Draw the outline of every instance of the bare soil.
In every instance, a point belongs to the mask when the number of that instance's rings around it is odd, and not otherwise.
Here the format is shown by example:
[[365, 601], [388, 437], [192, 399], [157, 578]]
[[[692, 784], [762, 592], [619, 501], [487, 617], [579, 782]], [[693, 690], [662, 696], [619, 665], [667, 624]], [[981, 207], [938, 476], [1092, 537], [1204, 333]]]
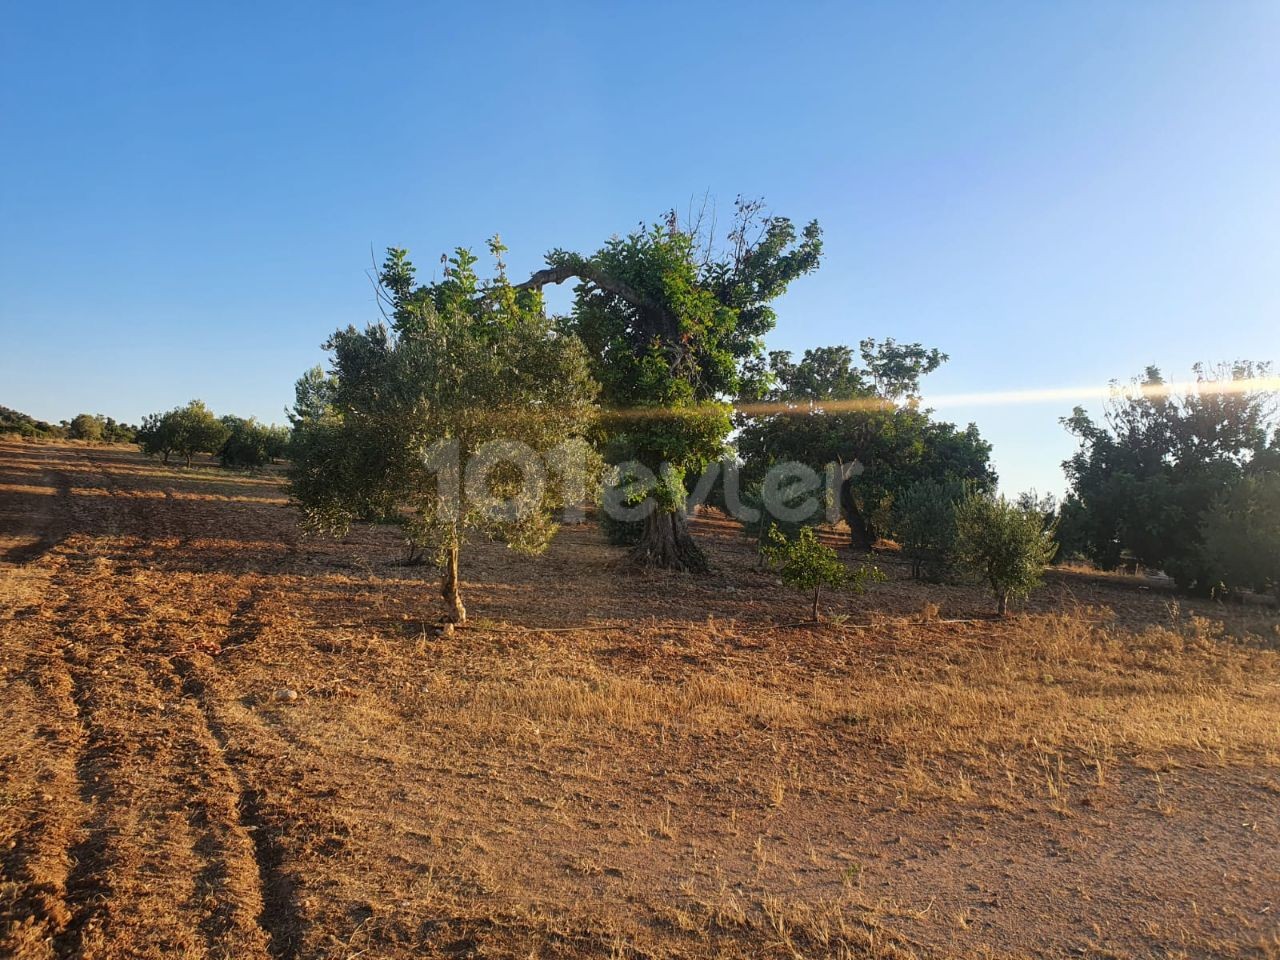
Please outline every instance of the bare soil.
[[1182, 602], [1149, 581], [1060, 571], [1016, 616], [992, 621], [980, 590], [914, 583], [891, 557], [878, 558], [891, 582], [829, 604], [839, 622], [805, 626], [806, 602], [754, 567], [752, 549], [723, 517], [694, 522], [716, 568], [708, 578], [631, 573], [591, 525], [563, 529], [548, 555], [530, 561], [487, 543], [464, 554], [462, 576], [473, 624], [445, 640], [430, 629], [441, 611], [429, 569], [403, 566], [394, 530], [362, 527], [341, 542], [301, 537], [280, 477], [160, 465], [127, 448], [0, 442], [0, 957], [87, 957], [1280, 957], [1280, 631], [1275, 610]]

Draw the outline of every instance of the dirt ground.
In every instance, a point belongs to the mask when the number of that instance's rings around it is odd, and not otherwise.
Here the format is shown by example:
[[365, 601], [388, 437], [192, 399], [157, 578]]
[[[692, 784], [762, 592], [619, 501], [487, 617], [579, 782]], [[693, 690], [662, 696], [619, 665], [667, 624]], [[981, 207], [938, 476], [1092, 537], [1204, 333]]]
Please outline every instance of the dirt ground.
[[65, 957], [1280, 957], [1280, 630], [1274, 610], [1188, 603], [1136, 579], [1059, 572], [1016, 616], [991, 622], [979, 591], [913, 583], [891, 558], [881, 561], [891, 581], [829, 605], [841, 622], [804, 626], [805, 602], [753, 567], [752, 551], [726, 521], [697, 521], [716, 566], [709, 578], [631, 574], [592, 525], [564, 529], [547, 555], [530, 561], [483, 543], [464, 557], [463, 578], [474, 625], [445, 640], [428, 629], [440, 610], [428, 570], [403, 566], [393, 531], [361, 528], [341, 542], [300, 537], [280, 478], [159, 465], [126, 448], [0, 442], [0, 957]]

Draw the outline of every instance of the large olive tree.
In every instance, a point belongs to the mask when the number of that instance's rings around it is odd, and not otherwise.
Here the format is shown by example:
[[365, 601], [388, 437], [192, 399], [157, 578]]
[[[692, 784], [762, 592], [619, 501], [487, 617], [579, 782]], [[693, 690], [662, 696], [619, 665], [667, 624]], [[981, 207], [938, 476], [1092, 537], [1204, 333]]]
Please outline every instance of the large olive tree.
[[638, 463], [650, 476], [639, 492], [654, 505], [638, 523], [631, 556], [642, 565], [696, 571], [706, 569], [706, 557], [690, 535], [685, 522], [686, 480], [720, 457], [732, 426], [730, 401], [743, 392], [751, 362], [763, 354], [762, 336], [776, 323], [772, 303], [794, 279], [817, 268], [821, 252], [821, 232], [815, 220], [798, 233], [790, 219], [767, 214], [759, 202], [739, 200], [724, 244], [697, 225], [681, 224], [673, 212], [665, 221], [612, 240], [589, 256], [557, 249], [547, 256], [547, 266], [522, 285], [534, 289], [577, 279], [570, 329], [585, 342], [606, 408], [597, 439], [608, 461]]

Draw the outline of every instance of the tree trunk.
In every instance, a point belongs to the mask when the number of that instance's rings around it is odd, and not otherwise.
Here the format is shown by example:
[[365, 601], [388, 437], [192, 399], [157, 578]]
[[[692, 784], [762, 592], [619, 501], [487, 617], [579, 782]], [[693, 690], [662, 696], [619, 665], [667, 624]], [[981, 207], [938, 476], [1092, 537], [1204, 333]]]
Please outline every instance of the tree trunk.
[[850, 540], [851, 546], [860, 551], [869, 552], [875, 540], [875, 533], [859, 508], [856, 499], [852, 491], [852, 481], [847, 481], [841, 486], [840, 494], [841, 511], [850, 529]]
[[690, 533], [683, 513], [654, 510], [646, 517], [640, 538], [630, 552], [632, 559], [640, 566], [699, 573], [706, 573], [709, 568], [707, 558]]
[[821, 621], [819, 605], [821, 589], [821, 585], [815, 585], [812, 603], [812, 618], [815, 623]]
[[460, 595], [458, 570], [459, 548], [456, 544], [449, 548], [444, 566], [442, 570], [441, 593], [448, 608], [448, 618], [455, 623], [465, 623], [467, 614]]
[[999, 591], [997, 595], [997, 613], [999, 616], [1003, 616], [1007, 613], [1008, 595], [1008, 591]]

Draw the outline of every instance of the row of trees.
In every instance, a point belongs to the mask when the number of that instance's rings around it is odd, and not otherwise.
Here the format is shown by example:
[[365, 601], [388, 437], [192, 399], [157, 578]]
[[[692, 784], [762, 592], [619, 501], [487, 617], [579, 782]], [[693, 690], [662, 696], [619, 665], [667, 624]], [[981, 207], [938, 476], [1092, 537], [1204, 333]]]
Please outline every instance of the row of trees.
[[147, 415], [136, 431], [136, 441], [143, 452], [151, 456], [159, 456], [167, 464], [172, 456], [179, 456], [189, 467], [196, 453], [216, 454], [223, 466], [240, 469], [261, 467], [286, 455], [290, 437], [288, 428], [274, 425], [264, 425], [253, 419], [229, 415], [219, 418], [201, 400], [195, 400], [166, 412]]
[[1124, 388], [1118, 385], [1100, 423], [1078, 407], [1063, 423], [1079, 442], [1078, 450], [1064, 465], [1071, 489], [1060, 509], [1058, 534], [1064, 554], [1085, 558], [1108, 570], [1129, 562], [1168, 573], [1181, 589], [1199, 594], [1246, 589], [1280, 593], [1280, 426], [1276, 423], [1277, 393], [1258, 387], [1272, 381], [1270, 364], [1243, 361], [1214, 368], [1196, 367], [1194, 385], [1173, 389], [1154, 366]]
[[134, 442], [136, 428], [107, 416], [83, 413], [67, 421], [55, 424], [39, 420], [19, 411], [0, 406], [0, 434], [12, 433], [25, 438], [38, 439], [68, 439], [94, 442], [123, 443]]
[[[334, 355], [329, 370], [312, 369], [298, 381], [292, 418], [292, 490], [308, 527], [338, 534], [359, 519], [401, 523], [412, 551], [428, 554], [442, 566], [442, 592], [455, 620], [466, 617], [457, 586], [459, 553], [471, 533], [499, 538], [522, 550], [541, 550], [555, 531], [554, 510], [585, 495], [594, 465], [614, 468], [615, 500], [656, 506], [639, 518], [610, 524], [636, 564], [700, 572], [708, 561], [686, 526], [686, 501], [699, 475], [728, 452], [741, 464], [749, 495], [757, 497], [769, 467], [786, 460], [841, 467], [838, 508], [860, 547], [895, 529], [895, 506], [922, 485], [965, 485], [970, 523], [1002, 524], [1011, 508], [989, 496], [996, 480], [979, 431], [936, 421], [918, 402], [920, 379], [947, 359], [938, 351], [890, 340], [808, 350], [798, 362], [788, 353], [765, 354], [762, 337], [776, 322], [772, 303], [794, 280], [818, 267], [822, 234], [815, 221], [798, 231], [789, 219], [767, 214], [759, 203], [739, 200], [723, 242], [673, 216], [609, 243], [590, 255], [554, 250], [545, 267], [521, 284], [508, 280], [500, 241], [490, 241], [495, 275], [481, 279], [473, 254], [462, 248], [446, 259], [442, 279], [420, 285], [406, 250], [390, 249], [377, 277], [384, 320], [366, 328], [337, 330], [324, 345]], [[548, 471], [531, 486], [514, 453], [477, 488], [459, 474], [459, 465], [492, 458], [494, 440], [547, 455]], [[565, 317], [546, 316], [542, 288], [574, 279], [574, 306]], [[498, 516], [485, 505], [515, 497], [523, 508]], [[766, 514], [759, 529], [764, 538], [773, 525]], [[1019, 587], [997, 588], [1005, 599]]]

